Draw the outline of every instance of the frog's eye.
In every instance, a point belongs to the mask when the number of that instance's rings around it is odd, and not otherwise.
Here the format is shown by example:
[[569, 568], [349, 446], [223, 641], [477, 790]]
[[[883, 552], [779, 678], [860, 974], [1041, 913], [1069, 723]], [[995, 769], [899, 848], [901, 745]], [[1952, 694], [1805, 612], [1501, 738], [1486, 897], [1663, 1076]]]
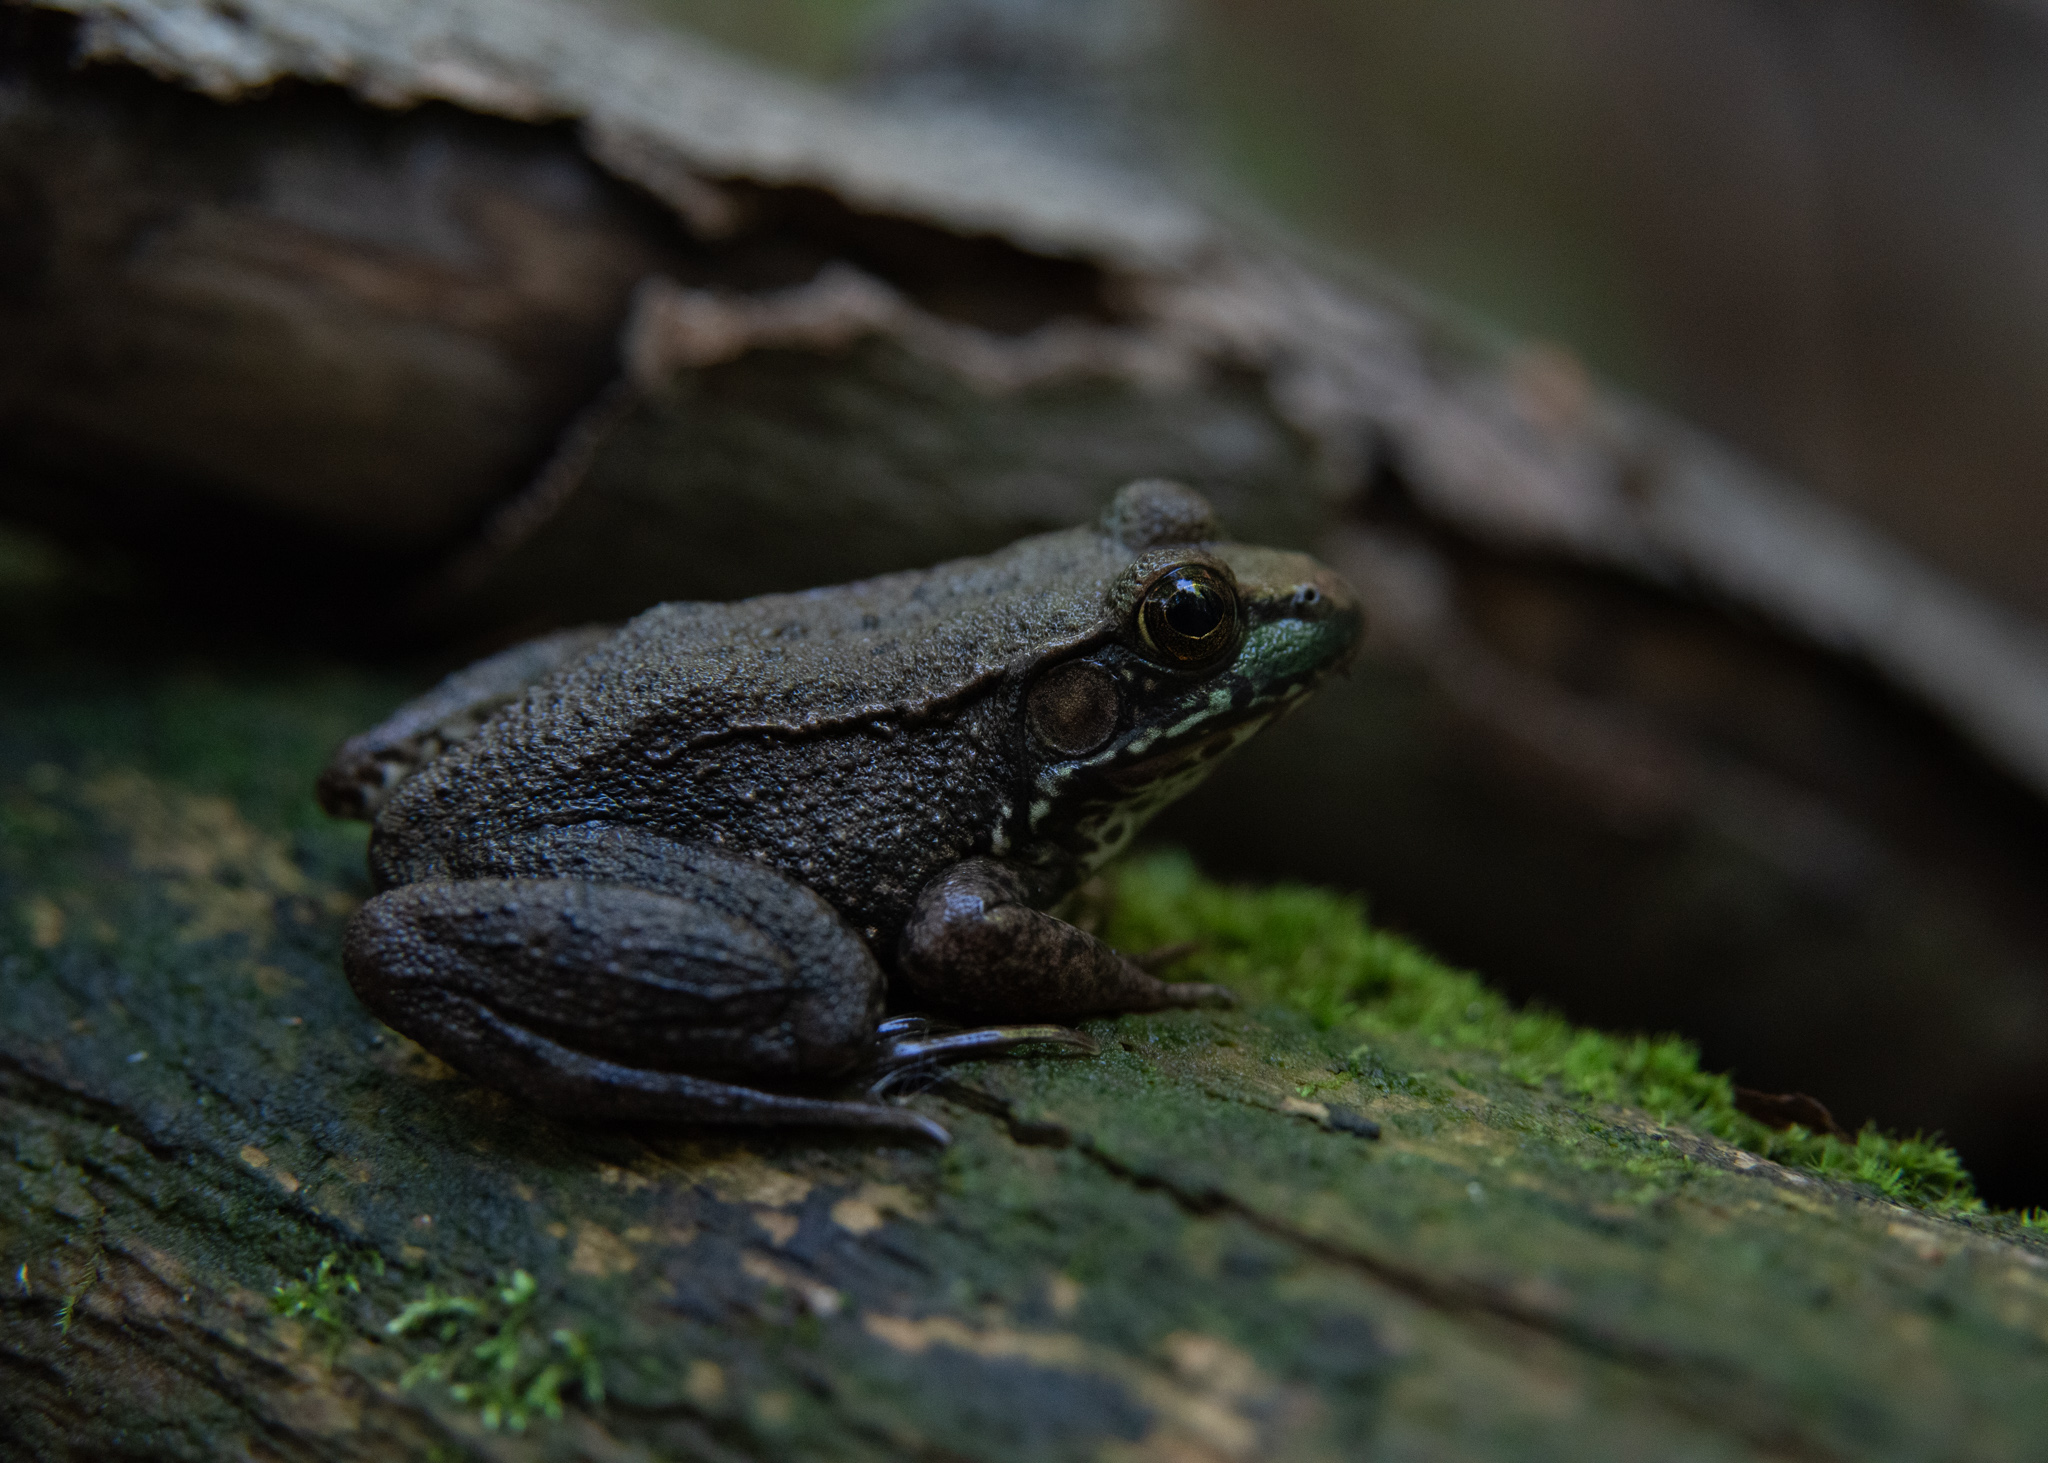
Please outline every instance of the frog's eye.
[[1239, 608], [1234, 587], [1212, 568], [1197, 564], [1176, 565], [1155, 577], [1145, 591], [1138, 608], [1138, 629], [1147, 647], [1167, 662], [1188, 667], [1210, 661], [1229, 651], [1236, 642]]
[[1035, 681], [1026, 698], [1025, 711], [1028, 726], [1039, 741], [1063, 756], [1080, 756], [1097, 749], [1115, 732], [1120, 712], [1120, 697], [1115, 680], [1104, 668], [1088, 662], [1075, 662], [1053, 668]]

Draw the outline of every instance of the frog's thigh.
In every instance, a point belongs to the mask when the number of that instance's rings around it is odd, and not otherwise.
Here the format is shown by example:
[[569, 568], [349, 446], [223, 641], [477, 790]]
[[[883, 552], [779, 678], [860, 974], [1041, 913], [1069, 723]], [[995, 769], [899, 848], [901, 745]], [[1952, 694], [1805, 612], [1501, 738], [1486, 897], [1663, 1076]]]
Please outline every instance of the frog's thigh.
[[829, 1077], [846, 1072], [872, 1053], [884, 977], [851, 931], [822, 940], [809, 930], [807, 958], [798, 962], [780, 935], [699, 902], [636, 887], [574, 879], [482, 879], [405, 885], [371, 899], [351, 922], [344, 948], [344, 968], [359, 997], [384, 1020], [467, 1074], [545, 1108], [579, 1116], [734, 1122], [818, 1122], [924, 1132], [924, 1121], [898, 1109], [770, 1094], [739, 1084]]
[[1026, 903], [1024, 882], [1014, 870], [994, 860], [969, 860], [936, 877], [919, 895], [899, 945], [898, 969], [901, 992], [910, 1002], [985, 1020], [1044, 1018], [1231, 1003], [1229, 991], [1213, 985], [1162, 982], [1093, 936]]

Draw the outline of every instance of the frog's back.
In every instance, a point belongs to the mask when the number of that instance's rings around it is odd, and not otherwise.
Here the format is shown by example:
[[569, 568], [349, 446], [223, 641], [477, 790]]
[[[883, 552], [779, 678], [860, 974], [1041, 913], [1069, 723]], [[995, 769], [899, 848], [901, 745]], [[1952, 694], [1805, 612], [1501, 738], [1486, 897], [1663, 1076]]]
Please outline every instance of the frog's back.
[[588, 717], [699, 743], [750, 730], [797, 737], [875, 718], [916, 722], [979, 693], [1024, 655], [1076, 643], [1104, 627], [1104, 588], [1131, 556], [1097, 532], [1078, 530], [1029, 539], [996, 554], [834, 587], [725, 603], [674, 602], [657, 606], [632, 621], [591, 657], [542, 689], [554, 707], [572, 703]]
[[1105, 633], [1105, 588], [1132, 556], [1101, 532], [1077, 530], [1022, 541], [997, 554], [836, 587], [724, 604], [676, 602], [656, 606], [496, 715], [477, 735], [432, 761], [398, 788], [378, 818], [372, 868], [381, 885], [506, 870], [506, 849], [547, 828], [596, 823], [643, 827], [679, 840], [708, 842], [763, 859], [808, 882], [862, 927], [890, 926], [929, 871], [996, 843], [1015, 779], [1008, 720], [993, 706], [1009, 676], [1023, 665]]

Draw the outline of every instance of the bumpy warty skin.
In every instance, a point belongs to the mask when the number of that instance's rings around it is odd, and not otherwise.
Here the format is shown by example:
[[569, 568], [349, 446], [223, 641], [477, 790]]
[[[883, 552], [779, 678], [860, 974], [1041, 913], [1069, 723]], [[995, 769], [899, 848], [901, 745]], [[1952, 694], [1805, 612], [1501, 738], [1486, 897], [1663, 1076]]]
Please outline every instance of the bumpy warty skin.
[[938, 872], [964, 858], [991, 853], [1028, 800], [1029, 772], [1013, 705], [1035, 666], [1117, 633], [1104, 603], [1108, 587], [1135, 555], [1092, 527], [1038, 537], [983, 558], [826, 589], [725, 604], [672, 603], [654, 607], [402, 784], [376, 820], [371, 869], [380, 888], [422, 880], [541, 873], [526, 850], [534, 831], [595, 822], [634, 826], [762, 860], [811, 886], [883, 953], [891, 950], [916, 893]]

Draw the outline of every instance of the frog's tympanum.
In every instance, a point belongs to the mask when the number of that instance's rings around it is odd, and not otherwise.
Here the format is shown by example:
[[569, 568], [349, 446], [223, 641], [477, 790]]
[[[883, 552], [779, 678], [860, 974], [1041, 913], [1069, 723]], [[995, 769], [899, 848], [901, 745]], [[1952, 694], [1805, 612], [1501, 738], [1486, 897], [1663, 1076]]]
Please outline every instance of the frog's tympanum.
[[1028, 538], [992, 555], [830, 588], [723, 603], [662, 603], [617, 630], [570, 631], [526, 644], [468, 668], [340, 749], [319, 785], [329, 811], [374, 820], [369, 856], [377, 893], [348, 926], [343, 961], [354, 990], [377, 1015], [472, 1077], [553, 1111], [598, 1118], [839, 1125], [944, 1138], [926, 1118], [845, 1087], [1034, 1039], [1086, 1040], [1056, 1027], [943, 1028], [884, 1009], [998, 1024], [1227, 1002], [1219, 987], [1169, 983], [1049, 911], [1166, 804], [1348, 658], [1361, 626], [1354, 595], [1339, 577], [1306, 556], [1221, 541], [1207, 502], [1179, 485], [1148, 481], [1120, 490], [1098, 525]]

